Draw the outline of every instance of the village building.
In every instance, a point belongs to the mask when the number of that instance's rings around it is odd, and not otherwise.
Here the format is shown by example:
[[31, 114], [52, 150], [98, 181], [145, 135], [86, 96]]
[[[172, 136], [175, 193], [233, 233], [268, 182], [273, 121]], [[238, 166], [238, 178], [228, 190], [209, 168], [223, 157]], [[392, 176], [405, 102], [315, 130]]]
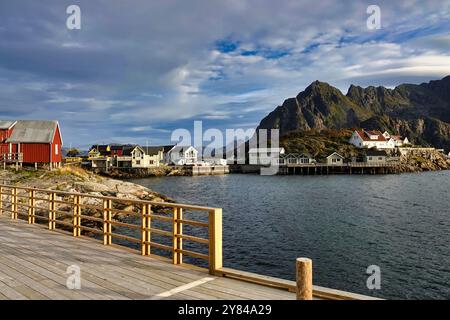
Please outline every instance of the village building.
[[376, 131], [356, 130], [352, 135], [349, 141], [350, 144], [352, 144], [358, 148], [367, 148], [388, 149], [392, 149], [396, 147], [396, 142], [391, 136], [387, 137], [382, 133], [380, 131]]
[[94, 158], [107, 157], [111, 157], [111, 147], [108, 145], [95, 145], [91, 147], [88, 153], [88, 159], [90, 160]]
[[327, 157], [327, 164], [330, 165], [338, 165], [342, 166], [344, 163], [345, 158], [343, 156], [336, 152], [333, 153]]
[[92, 168], [107, 168], [112, 166], [111, 149], [112, 148], [108, 145], [93, 145], [89, 151], [88, 154], [88, 160], [92, 162], [91, 163]]
[[132, 161], [131, 166], [134, 168], [142, 168], [159, 167], [162, 162], [164, 158], [164, 147], [148, 147], [136, 146], [131, 152]]
[[51, 168], [60, 167], [62, 160], [62, 153], [61, 151], [63, 142], [58, 121], [38, 120], [20, 120], [18, 121], [0, 121], [0, 153], [3, 159], [13, 159], [15, 156], [21, 163], [39, 165], [47, 165]]
[[145, 147], [137, 145], [126, 144], [126, 145], [113, 144], [111, 145], [95, 145], [91, 147], [88, 158], [91, 162], [91, 166], [94, 168], [102, 168], [106, 169], [111, 167], [124, 168], [144, 168], [157, 167], [164, 163], [166, 152], [173, 148], [173, 146], [150, 147], [148, 146]]
[[293, 153], [284, 157], [280, 157], [280, 159], [279, 164], [296, 165], [306, 165], [316, 163], [316, 160], [310, 154], [306, 153], [299, 154]]
[[118, 154], [113, 157], [112, 165], [113, 167], [122, 168], [132, 168], [133, 162], [132, 153], [136, 146], [137, 145], [123, 145], [121, 151], [116, 153]]
[[164, 160], [166, 164], [173, 165], [195, 165], [198, 161], [198, 150], [191, 146], [175, 146], [169, 150], [164, 156]]
[[407, 137], [404, 138], [399, 135], [392, 135], [388, 132], [386, 130], [383, 134], [383, 136], [387, 139], [392, 139], [395, 147], [401, 147], [410, 143]]
[[365, 161], [367, 164], [374, 165], [382, 165], [386, 164], [388, 155], [387, 154], [385, 151], [381, 150], [376, 150], [370, 149], [372, 150], [367, 150], [365, 157]]
[[281, 147], [282, 148], [251, 148], [248, 153], [249, 159], [249, 164], [252, 165], [271, 165], [275, 160], [280, 158], [280, 156], [285, 154], [285, 149]]

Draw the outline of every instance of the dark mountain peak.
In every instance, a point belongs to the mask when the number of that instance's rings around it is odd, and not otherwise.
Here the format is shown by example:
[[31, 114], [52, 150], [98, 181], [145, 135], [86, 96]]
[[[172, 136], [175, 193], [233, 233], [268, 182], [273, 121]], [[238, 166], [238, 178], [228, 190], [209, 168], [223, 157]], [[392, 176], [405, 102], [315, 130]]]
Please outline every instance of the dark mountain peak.
[[351, 84], [346, 95], [348, 97], [358, 97], [362, 95], [364, 91], [364, 88]]
[[331, 88], [335, 88], [329, 84], [325, 82], [322, 82], [318, 80], [317, 80], [313, 82], [305, 89], [305, 93], [307, 91], [315, 91], [326, 90]]
[[339, 98], [343, 97], [342, 93], [336, 88], [325, 82], [322, 82], [317, 80], [313, 82], [304, 90], [305, 91], [299, 93], [297, 97], [299, 101], [309, 98], [314, 97], [331, 98], [332, 97]]

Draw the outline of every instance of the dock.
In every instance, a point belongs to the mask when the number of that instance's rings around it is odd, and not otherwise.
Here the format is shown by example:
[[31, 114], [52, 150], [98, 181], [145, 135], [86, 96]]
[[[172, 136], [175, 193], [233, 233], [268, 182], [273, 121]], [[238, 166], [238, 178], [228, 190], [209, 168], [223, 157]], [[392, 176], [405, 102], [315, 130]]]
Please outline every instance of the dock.
[[[132, 299], [169, 300], [292, 300], [299, 299], [299, 287], [315, 299], [351, 300], [374, 299], [370, 297], [312, 285], [311, 266], [297, 261], [297, 269], [310, 276], [297, 277], [297, 281], [291, 281], [245, 272], [224, 267], [222, 259], [222, 209], [172, 203], [164, 203], [14, 186], [1, 184], [0, 192], [0, 299], [25, 300], [107, 299], [122, 300]], [[123, 212], [139, 217], [139, 224], [120, 221], [112, 215]], [[121, 233], [118, 227], [135, 229], [137, 235]], [[191, 263], [188, 257], [204, 261], [202, 266]], [[124, 241], [137, 245], [138, 250], [123, 245]], [[133, 206], [134, 210], [124, 210], [118, 203], [126, 204], [128, 209]], [[206, 228], [206, 232], [200, 232], [194, 235], [194, 230]], [[167, 251], [170, 257], [162, 256], [160, 251]], [[87, 225], [88, 221], [98, 223], [96, 227], [91, 224]], [[198, 244], [188, 247], [189, 242]], [[101, 212], [100, 217], [94, 212]], [[163, 230], [164, 223], [168, 229]]]
[[[177, 266], [156, 257], [145, 257], [114, 246], [105, 246], [90, 239], [71, 237], [61, 232], [52, 232], [39, 225], [30, 225], [23, 221], [0, 216], [0, 299], [49, 299], [54, 300], [77, 299], [112, 299], [117, 300], [140, 299], [168, 299], [209, 300], [213, 299], [250, 300], [265, 300], [269, 299], [284, 300], [295, 300], [295, 294], [284, 290], [248, 283], [237, 280], [209, 275], [206, 271], [190, 266]], [[67, 288], [66, 283], [69, 275], [67, 271], [71, 265], [80, 266], [81, 286], [80, 290], [71, 290]]]
[[320, 163], [312, 164], [287, 164], [279, 166], [279, 175], [318, 175], [341, 174], [395, 174], [400, 172], [400, 162], [393, 162], [391, 163], [384, 163], [380, 164], [372, 163], [347, 163], [340, 165], [324, 164]]

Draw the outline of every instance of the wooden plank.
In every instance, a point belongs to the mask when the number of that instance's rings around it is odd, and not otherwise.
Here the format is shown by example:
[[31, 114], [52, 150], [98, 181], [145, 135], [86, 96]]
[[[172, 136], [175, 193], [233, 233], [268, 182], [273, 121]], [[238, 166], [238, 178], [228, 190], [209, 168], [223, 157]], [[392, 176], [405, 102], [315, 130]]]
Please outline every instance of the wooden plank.
[[[52, 280], [56, 285], [59, 284], [62, 288], [66, 288], [67, 275], [65, 274], [68, 266], [67, 264], [65, 269], [59, 268], [55, 268], [54, 265], [63, 265], [61, 263], [47, 259], [38, 259], [32, 258], [35, 252], [28, 249], [22, 249], [22, 248], [17, 251], [23, 254], [23, 258], [9, 255], [7, 256], [9, 260], [15, 262], [18, 266], [22, 266], [26, 272], [37, 272], [48, 280]], [[82, 290], [73, 290], [75, 297], [81, 299], [89, 298], [94, 299], [105, 299], [110, 298], [108, 294], [101, 295], [89, 292], [93, 290], [102, 289], [102, 287], [95, 285], [84, 279], [82, 279]]]

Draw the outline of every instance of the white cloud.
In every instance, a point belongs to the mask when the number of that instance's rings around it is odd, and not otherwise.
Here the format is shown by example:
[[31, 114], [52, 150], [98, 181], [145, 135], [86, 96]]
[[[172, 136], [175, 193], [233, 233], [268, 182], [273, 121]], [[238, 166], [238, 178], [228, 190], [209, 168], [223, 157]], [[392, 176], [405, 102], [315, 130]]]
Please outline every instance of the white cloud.
[[[350, 83], [393, 86], [404, 81], [415, 82], [439, 78], [450, 73], [449, 37], [450, 1], [422, 1], [416, 0], [378, 1], [382, 11], [382, 29], [374, 32], [366, 29], [366, 3], [359, 1], [338, 2], [334, 1], [263, 0], [201, 1], [138, 1], [131, 5], [122, 1], [78, 1], [83, 13], [82, 28], [79, 32], [68, 32], [61, 15], [65, 8], [59, 1], [44, 7], [33, 1], [3, 4], [0, 13], [0, 98], [0, 111], [9, 116], [32, 117], [43, 116], [62, 119], [71, 135], [88, 124], [102, 140], [117, 136], [116, 123], [124, 127], [123, 138], [140, 138], [150, 133], [164, 135], [163, 127], [192, 118], [209, 120], [218, 125], [235, 125], [234, 119], [243, 119], [242, 123], [255, 123], [285, 99], [295, 95], [316, 79], [326, 81], [345, 91]], [[230, 52], [220, 52], [214, 43], [222, 39], [237, 43], [237, 50]]]

